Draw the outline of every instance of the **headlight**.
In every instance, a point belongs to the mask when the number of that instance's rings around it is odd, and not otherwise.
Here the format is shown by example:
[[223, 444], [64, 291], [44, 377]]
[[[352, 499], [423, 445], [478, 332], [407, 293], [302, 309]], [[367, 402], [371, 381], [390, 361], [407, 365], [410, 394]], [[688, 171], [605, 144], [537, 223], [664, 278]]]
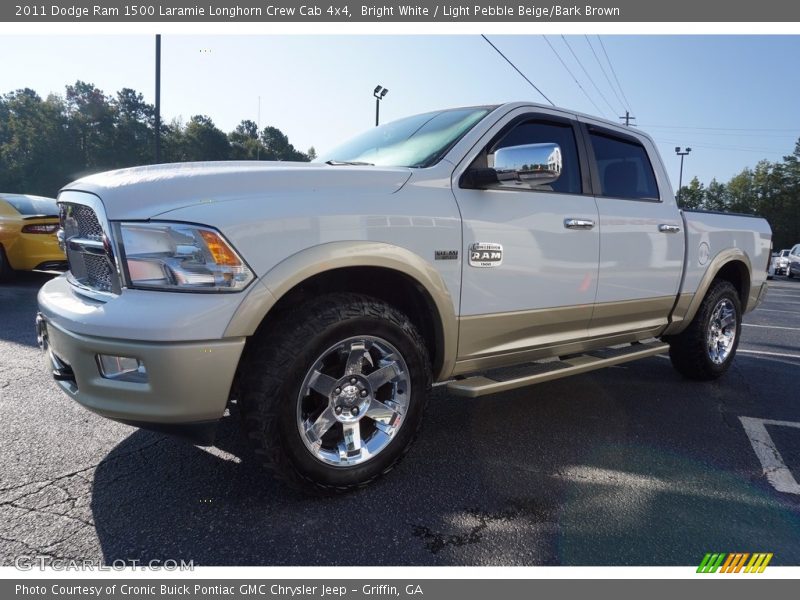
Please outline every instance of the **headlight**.
[[129, 287], [155, 289], [195, 291], [238, 291], [244, 289], [254, 278], [253, 273], [235, 251], [219, 233], [212, 229], [194, 225], [175, 223], [121, 223], [119, 227]]

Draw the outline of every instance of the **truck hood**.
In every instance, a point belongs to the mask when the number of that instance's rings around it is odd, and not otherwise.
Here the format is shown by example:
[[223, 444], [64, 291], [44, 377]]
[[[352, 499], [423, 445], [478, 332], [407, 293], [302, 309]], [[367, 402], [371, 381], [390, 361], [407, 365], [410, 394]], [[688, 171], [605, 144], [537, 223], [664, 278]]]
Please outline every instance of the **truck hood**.
[[88, 176], [65, 186], [64, 190], [90, 192], [100, 197], [110, 220], [127, 219], [149, 219], [173, 210], [200, 204], [246, 199], [253, 202], [266, 202], [278, 198], [291, 201], [328, 194], [339, 197], [344, 193], [348, 196], [370, 196], [391, 194], [399, 190], [411, 176], [412, 170], [404, 167], [385, 167], [354, 165], [334, 166], [318, 163], [259, 161], [235, 162], [178, 163], [121, 169]]

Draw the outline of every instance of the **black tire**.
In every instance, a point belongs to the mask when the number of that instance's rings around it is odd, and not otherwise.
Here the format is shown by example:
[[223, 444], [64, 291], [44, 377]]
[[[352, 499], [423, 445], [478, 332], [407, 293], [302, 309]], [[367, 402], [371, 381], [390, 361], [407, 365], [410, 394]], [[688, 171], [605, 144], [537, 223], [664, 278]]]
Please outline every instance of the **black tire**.
[[[670, 345], [669, 355], [674, 368], [685, 377], [695, 380], [714, 380], [726, 372], [734, 358], [741, 334], [742, 311], [738, 292], [730, 282], [722, 280], [714, 280], [696, 315], [688, 327], [680, 334], [666, 339]], [[735, 319], [735, 337], [727, 355], [721, 362], [714, 361], [710, 354], [708, 337], [712, 325], [712, 316], [715, 310], [724, 301], [729, 302], [733, 307]]]
[[13, 278], [14, 274], [15, 273], [8, 260], [4, 249], [2, 245], [0, 245], [0, 282], [8, 281]]
[[[278, 479], [303, 492], [328, 494], [350, 491], [367, 485], [391, 470], [408, 450], [420, 427], [431, 384], [431, 368], [424, 340], [408, 317], [384, 302], [367, 296], [345, 293], [337, 293], [319, 297], [287, 312], [269, 327], [260, 331], [249, 341], [239, 372], [240, 407], [245, 431], [263, 465]], [[318, 359], [335, 346], [358, 336], [384, 340], [396, 349], [407, 367], [407, 381], [410, 395], [401, 423], [384, 448], [358, 465], [332, 466], [313, 454], [301, 436], [299, 421], [306, 402], [314, 395], [307, 385], [309, 375], [319, 363]], [[316, 400], [326, 407], [335, 401], [320, 394]], [[338, 427], [343, 431], [343, 423], [332, 424], [331, 433]], [[309, 393], [301, 398], [301, 388]], [[365, 368], [372, 368], [370, 360]]]

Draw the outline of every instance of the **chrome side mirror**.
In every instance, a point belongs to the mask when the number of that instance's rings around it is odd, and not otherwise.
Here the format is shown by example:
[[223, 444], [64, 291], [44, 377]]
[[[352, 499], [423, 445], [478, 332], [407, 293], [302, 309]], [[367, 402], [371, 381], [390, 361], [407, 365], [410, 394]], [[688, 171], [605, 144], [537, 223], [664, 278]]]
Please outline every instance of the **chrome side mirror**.
[[505, 187], [523, 187], [534, 188], [551, 184], [558, 180], [561, 174], [563, 164], [560, 146], [554, 143], [540, 143], [506, 147], [499, 149], [494, 153], [494, 163], [493, 167], [497, 175], [498, 184]]

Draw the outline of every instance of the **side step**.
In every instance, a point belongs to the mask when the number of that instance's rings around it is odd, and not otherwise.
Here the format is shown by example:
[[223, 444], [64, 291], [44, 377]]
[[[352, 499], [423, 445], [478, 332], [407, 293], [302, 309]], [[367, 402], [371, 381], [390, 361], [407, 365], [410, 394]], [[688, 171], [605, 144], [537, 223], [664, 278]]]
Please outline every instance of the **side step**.
[[463, 379], [450, 381], [447, 385], [448, 392], [458, 396], [477, 397], [497, 393], [587, 372], [667, 352], [670, 345], [657, 341], [645, 343], [636, 343], [620, 347], [609, 348], [546, 362], [535, 362], [513, 367], [492, 370]]

